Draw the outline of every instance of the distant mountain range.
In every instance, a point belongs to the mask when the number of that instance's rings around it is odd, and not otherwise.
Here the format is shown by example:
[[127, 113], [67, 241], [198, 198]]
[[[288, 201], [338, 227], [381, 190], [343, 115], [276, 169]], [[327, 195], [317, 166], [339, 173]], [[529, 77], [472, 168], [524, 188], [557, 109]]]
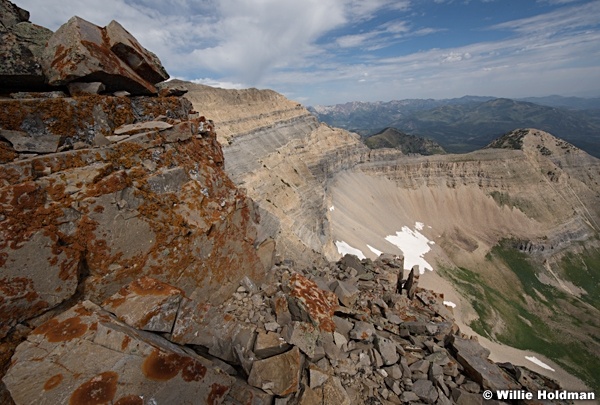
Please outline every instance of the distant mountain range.
[[308, 107], [310, 111], [327, 124], [349, 130], [366, 137], [376, 134], [388, 127], [393, 127], [408, 134], [424, 137], [436, 141], [449, 153], [464, 153], [484, 147], [497, 137], [516, 128], [535, 127], [552, 133], [570, 142], [596, 157], [600, 157], [600, 98], [589, 99], [557, 96], [536, 97], [519, 100], [489, 97], [466, 96], [460, 98], [439, 100], [429, 99], [418, 99], [396, 100], [388, 102], [354, 102], [329, 106]]

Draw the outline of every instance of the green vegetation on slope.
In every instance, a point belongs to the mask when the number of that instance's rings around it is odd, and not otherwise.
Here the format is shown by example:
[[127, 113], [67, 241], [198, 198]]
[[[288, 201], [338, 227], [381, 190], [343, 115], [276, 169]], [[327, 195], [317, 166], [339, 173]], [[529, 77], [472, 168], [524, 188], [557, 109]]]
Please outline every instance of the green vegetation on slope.
[[513, 248], [513, 241], [505, 240], [493, 248], [486, 258], [489, 264], [506, 266], [516, 277], [519, 284], [503, 290], [498, 284], [480, 274], [465, 268], [442, 268], [441, 273], [469, 298], [479, 317], [469, 325], [479, 334], [520, 349], [535, 351], [553, 359], [567, 370], [588, 383], [593, 389], [600, 390], [600, 341], [598, 337], [600, 308], [599, 304], [600, 250], [587, 250], [581, 255], [567, 254], [563, 260], [563, 270], [570, 281], [589, 292], [580, 300], [540, 281], [537, 275], [543, 271], [543, 267], [529, 256]]
[[582, 300], [588, 303], [597, 309], [600, 309], [600, 249], [589, 249], [583, 248], [583, 253], [576, 255], [572, 253], [568, 253], [562, 258], [561, 267], [564, 269], [567, 279], [577, 286], [584, 289], [587, 293], [582, 296]]

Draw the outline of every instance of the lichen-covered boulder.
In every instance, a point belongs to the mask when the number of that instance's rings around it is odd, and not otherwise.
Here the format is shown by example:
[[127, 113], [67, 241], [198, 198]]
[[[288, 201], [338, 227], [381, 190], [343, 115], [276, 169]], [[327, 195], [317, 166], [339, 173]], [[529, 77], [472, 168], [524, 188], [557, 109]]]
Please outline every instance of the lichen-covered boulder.
[[143, 48], [122, 26], [115, 22], [105, 28], [99, 27], [81, 18], [75, 16], [62, 26], [49, 38], [48, 43], [43, 53], [42, 64], [43, 71], [50, 85], [65, 85], [72, 81], [102, 82], [109, 92], [123, 90], [135, 95], [156, 94], [157, 90], [153, 84], [164, 80], [169, 77], [156, 56]]

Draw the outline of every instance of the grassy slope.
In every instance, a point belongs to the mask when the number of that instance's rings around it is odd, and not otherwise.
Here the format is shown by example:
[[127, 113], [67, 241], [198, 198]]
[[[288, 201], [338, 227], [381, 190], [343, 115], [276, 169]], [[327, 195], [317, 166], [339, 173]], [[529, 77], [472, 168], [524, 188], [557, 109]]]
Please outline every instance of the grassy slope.
[[[584, 249], [582, 255], [566, 254], [561, 261], [561, 270], [564, 278], [589, 292], [580, 299], [540, 282], [536, 275], [543, 267], [527, 255], [512, 247], [510, 241], [504, 241], [492, 249], [486, 260], [496, 265], [504, 265], [518, 277], [519, 284], [509, 291], [500, 291], [496, 284], [477, 273], [465, 268], [442, 269], [442, 273], [448, 278], [469, 298], [479, 317], [469, 325], [480, 334], [517, 348], [532, 350], [551, 358], [568, 370], [585, 381], [595, 390], [600, 390], [600, 340], [598, 335], [600, 310], [600, 249]], [[500, 323], [503, 327], [497, 330]]]

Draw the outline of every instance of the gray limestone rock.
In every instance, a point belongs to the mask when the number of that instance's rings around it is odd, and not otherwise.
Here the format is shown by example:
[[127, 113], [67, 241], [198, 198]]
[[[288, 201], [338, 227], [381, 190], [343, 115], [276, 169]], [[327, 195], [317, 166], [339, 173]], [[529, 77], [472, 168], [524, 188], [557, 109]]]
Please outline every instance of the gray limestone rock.
[[293, 321], [292, 323], [283, 327], [281, 334], [282, 337], [290, 344], [297, 347], [310, 358], [314, 357], [317, 340], [319, 336], [318, 330], [310, 323]]
[[354, 327], [349, 333], [350, 338], [355, 340], [364, 341], [373, 341], [374, 336], [375, 332], [375, 329], [373, 325], [369, 323], [361, 321], [356, 321]]
[[15, 151], [19, 152], [40, 153], [38, 154], [52, 153], [56, 152], [58, 148], [60, 140], [60, 137], [48, 134], [44, 135], [31, 135], [26, 132], [18, 131], [4, 130], [0, 129], [0, 139], [4, 139], [11, 143]]
[[[70, 297], [75, 293], [78, 283], [78, 271], [79, 261], [69, 255], [60, 248], [57, 235], [49, 231], [39, 230], [13, 245], [15, 248], [7, 249], [3, 261], [0, 282], [4, 286], [0, 291], [0, 313], [5, 314], [0, 321], [0, 337], [4, 337], [11, 327], [18, 322], [34, 317], [56, 306]], [[25, 203], [35, 201], [35, 197], [38, 192], [34, 184], [30, 184], [17, 189], [5, 196], [19, 199]], [[9, 229], [0, 229], [0, 240], [10, 240], [7, 234]]]
[[179, 307], [184, 291], [149, 277], [144, 277], [125, 286], [102, 304], [104, 309], [116, 315], [120, 320], [137, 329], [158, 332], [172, 332]]
[[394, 378], [392, 379], [400, 380], [402, 377], [402, 370], [400, 366], [396, 364], [392, 366], [383, 368], [383, 370], [385, 370], [389, 377]]
[[357, 256], [349, 254], [347, 254], [339, 261], [340, 269], [345, 270], [348, 268], [353, 268], [359, 273], [357, 274], [362, 274], [366, 272], [366, 269]]
[[149, 83], [154, 84], [167, 80], [169, 76], [156, 55], [148, 50], [142, 47], [140, 43], [127, 31], [117, 22], [113, 20], [106, 26], [105, 30], [109, 48], [122, 61], [123, 61], [141, 77]]
[[[158, 92], [151, 82], [139, 75], [128, 63], [136, 64], [134, 60], [122, 60], [111, 49], [106, 30], [78, 17], [73, 17], [59, 28], [48, 40], [47, 45], [42, 54], [41, 63], [43, 72], [50, 85], [64, 85], [73, 81], [93, 81], [102, 82], [109, 92], [124, 90], [136, 95], [153, 94]], [[132, 41], [137, 41], [131, 36]]]
[[275, 313], [277, 321], [280, 325], [286, 325], [292, 322], [292, 316], [289, 310], [287, 297], [279, 290], [271, 300], [271, 307]]
[[337, 296], [340, 302], [345, 306], [351, 308], [354, 304], [358, 296], [359, 290], [353, 285], [347, 282], [337, 280], [332, 289]]
[[[403, 286], [403, 290], [406, 291], [407, 295], [409, 299], [413, 299], [416, 291], [417, 285], [418, 275], [416, 278], [415, 273], [415, 267], [413, 267], [410, 272], [406, 281]], [[418, 268], [417, 270], [417, 275], [418, 273]]]
[[162, 121], [147, 121], [139, 123], [123, 125], [115, 129], [113, 132], [116, 135], [131, 135], [143, 132], [146, 132], [154, 130], [160, 130], [158, 131], [169, 129], [173, 127], [173, 125]]
[[517, 389], [520, 387], [512, 380], [494, 363], [488, 360], [489, 351], [481, 346], [477, 341], [469, 339], [463, 339], [456, 336], [452, 336], [451, 343], [452, 347], [456, 352], [456, 358], [460, 364], [464, 367], [466, 372], [471, 378], [485, 389], [491, 389], [492, 391], [506, 389]]
[[452, 400], [454, 404], [461, 405], [483, 405], [483, 399], [481, 395], [477, 394], [469, 393], [461, 389], [456, 388], [452, 390]]
[[388, 366], [396, 363], [399, 359], [399, 355], [396, 350], [396, 343], [389, 339], [376, 335], [374, 340], [375, 346], [381, 355], [384, 365]]
[[425, 360], [419, 360], [412, 364], [410, 367], [411, 372], [417, 372], [425, 374], [429, 371], [430, 363], [429, 361]]
[[298, 391], [300, 380], [300, 374], [302, 363], [302, 355], [297, 347], [293, 347], [290, 351], [279, 355], [256, 361], [253, 366], [247, 382], [253, 386], [259, 388], [268, 393], [280, 396], [284, 396]]
[[438, 397], [437, 389], [433, 386], [432, 382], [428, 380], [423, 380], [421, 379], [414, 382], [412, 390], [421, 400], [429, 404], [434, 404]]
[[3, 0], [0, 4], [0, 17], [2, 24], [0, 24], [0, 88], [11, 91], [43, 91], [48, 90], [40, 64], [42, 51], [53, 32], [48, 29], [29, 22], [29, 13], [9, 1]]
[[179, 167], [168, 169], [164, 169], [149, 177], [147, 181], [151, 190], [157, 194], [170, 193], [175, 193], [179, 192], [184, 184], [190, 181], [190, 178], [184, 168]]
[[273, 396], [257, 388], [251, 386], [246, 383], [247, 382], [236, 377], [225, 401], [229, 399], [235, 402], [231, 405], [236, 404], [261, 405], [271, 405], [273, 402]]
[[352, 402], [348, 394], [342, 385], [340, 379], [337, 377], [331, 377], [322, 385], [323, 399], [322, 405], [351, 405]]
[[273, 332], [267, 332], [259, 331], [257, 335], [254, 347], [254, 352], [259, 359], [262, 359], [274, 356], [283, 353], [288, 350], [289, 350], [290, 346], [280, 334]]
[[330, 376], [318, 367], [312, 364], [309, 367], [309, 376], [310, 388], [313, 389], [317, 388], [321, 386], [328, 380]]
[[342, 318], [338, 316], [333, 316], [333, 320], [335, 324], [335, 330], [346, 338], [348, 339], [349, 337], [349, 332], [353, 329], [354, 325], [352, 322], [344, 318]]
[[412, 391], [404, 391], [400, 396], [400, 400], [404, 403], [412, 402], [416, 402], [420, 400], [419, 396], [415, 393]]

